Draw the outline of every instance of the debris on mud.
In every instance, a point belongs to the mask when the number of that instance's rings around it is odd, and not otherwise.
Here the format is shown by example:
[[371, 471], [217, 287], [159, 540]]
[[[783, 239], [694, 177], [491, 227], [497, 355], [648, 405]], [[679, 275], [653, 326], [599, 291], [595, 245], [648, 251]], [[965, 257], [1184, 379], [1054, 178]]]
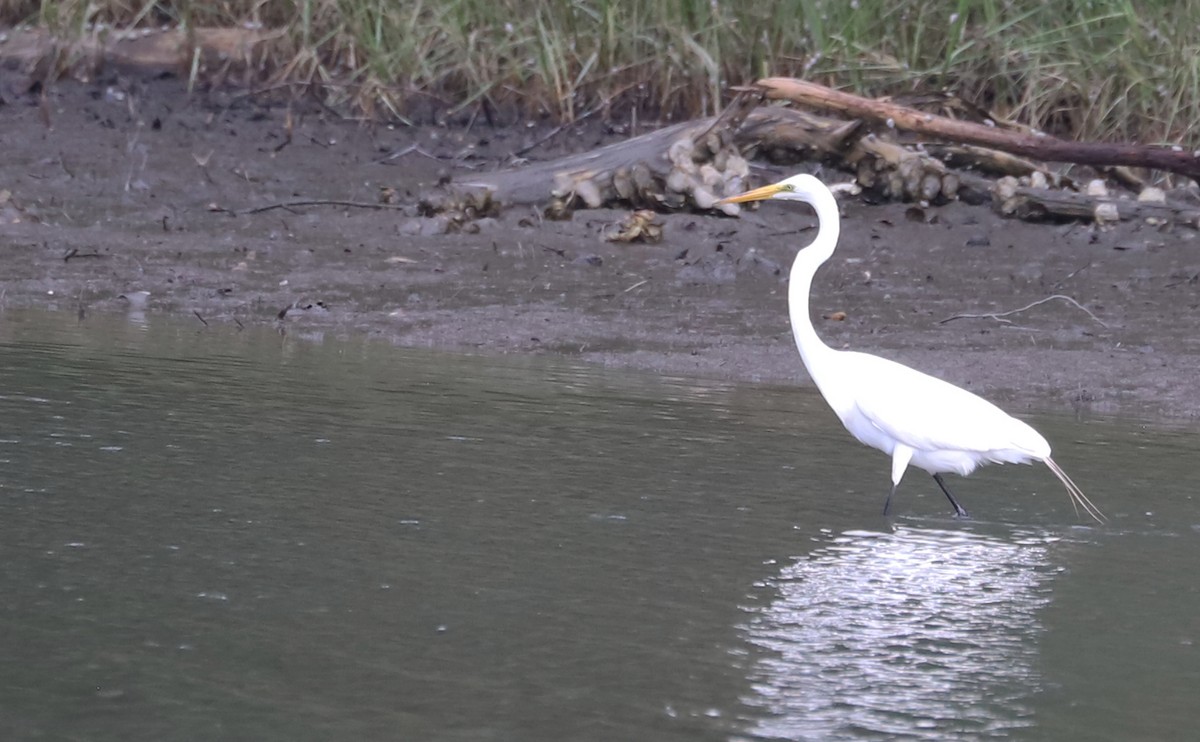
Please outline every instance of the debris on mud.
[[604, 239], [611, 242], [638, 243], [657, 243], [662, 241], [663, 233], [663, 225], [655, 220], [657, 212], [647, 209], [642, 209], [634, 212], [617, 224], [611, 226], [605, 230]]
[[[671, 211], [712, 209], [719, 197], [746, 189], [750, 175], [749, 161], [757, 156], [773, 162], [817, 162], [851, 173], [870, 198], [932, 204], [962, 200], [976, 204], [990, 202], [1000, 214], [1033, 221], [1091, 220], [1100, 225], [1121, 220], [1144, 220], [1153, 225], [1179, 224], [1200, 230], [1200, 212], [1195, 181], [1167, 192], [1150, 184], [1129, 166], [1166, 167], [1182, 180], [1200, 175], [1200, 165], [1161, 147], [1064, 142], [991, 118], [974, 123], [887, 102], [864, 99], [798, 80], [772, 78], [744, 91], [721, 116], [673, 126], [594, 150], [528, 166], [457, 178], [446, 184], [441, 200], [451, 204], [484, 191], [500, 204], [540, 204], [549, 219], [569, 218], [575, 209], [611, 207]], [[777, 106], [760, 106], [764, 96], [788, 99], [858, 115], [848, 121]], [[1107, 173], [1115, 184], [1139, 188], [1138, 196], [1087, 188]], [[1021, 154], [1045, 153], [1072, 167], [1057, 167]], [[738, 212], [733, 205], [715, 207], [731, 214]], [[949, 101], [939, 97], [934, 103], [945, 108]]]

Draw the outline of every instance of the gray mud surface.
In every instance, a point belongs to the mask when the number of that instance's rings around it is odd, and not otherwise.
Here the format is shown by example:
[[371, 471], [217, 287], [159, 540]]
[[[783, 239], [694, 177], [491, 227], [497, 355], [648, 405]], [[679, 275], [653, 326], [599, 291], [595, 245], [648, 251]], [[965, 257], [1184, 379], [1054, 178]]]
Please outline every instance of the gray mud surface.
[[[682, 375], [809, 385], [789, 334], [786, 271], [797, 248], [813, 235], [814, 217], [800, 205], [771, 204], [735, 219], [702, 214], [663, 214], [664, 241], [648, 245], [604, 242], [599, 232], [625, 215], [622, 211], [578, 210], [571, 221], [543, 221], [533, 209], [513, 207], [472, 234], [437, 234], [413, 211], [317, 206], [228, 214], [302, 198], [378, 203], [381, 187], [394, 187], [405, 204], [446, 174], [491, 169], [550, 130], [539, 126], [493, 129], [478, 120], [472, 128], [365, 126], [311, 106], [292, 106], [293, 140], [284, 145], [288, 108], [237, 94], [188, 95], [178, 78], [106, 78], [94, 83], [61, 83], [49, 91], [45, 108], [8, 73], [0, 73], [0, 201], [1, 307], [49, 308], [84, 313], [128, 311], [127, 295], [148, 290], [147, 310], [194, 318], [198, 331], [221, 324], [275, 323], [288, 332], [367, 333], [394, 344], [487, 353], [556, 354], [588, 362]], [[1200, 418], [1200, 242], [1193, 230], [1124, 223], [1104, 231], [1085, 224], [1031, 224], [999, 218], [990, 209], [957, 203], [910, 214], [910, 204], [871, 205], [854, 198], [844, 202], [841, 247], [814, 282], [813, 313], [826, 342], [893, 358], [987, 395], [1014, 410], [1029, 408], [1192, 420]], [[544, 160], [622, 138], [593, 126], [565, 132], [526, 156]], [[1007, 318], [938, 321], [955, 314], [1009, 311], [1056, 294], [1068, 295], [1090, 309], [1105, 325], [1062, 300], [1048, 302]]]

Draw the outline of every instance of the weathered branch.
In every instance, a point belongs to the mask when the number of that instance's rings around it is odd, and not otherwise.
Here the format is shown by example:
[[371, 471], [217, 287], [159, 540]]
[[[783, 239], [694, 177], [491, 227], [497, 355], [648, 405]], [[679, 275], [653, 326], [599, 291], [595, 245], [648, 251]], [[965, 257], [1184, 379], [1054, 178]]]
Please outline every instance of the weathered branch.
[[1092, 312], [1071, 297], [1059, 294], [1055, 294], [1040, 300], [1032, 302], [1019, 308], [1006, 311], [990, 313], [959, 313], [940, 320], [938, 324], [943, 324], [960, 319], [992, 319], [1005, 324], [1011, 324], [1011, 321], [1005, 318], [1020, 313], [1054, 300], [1060, 300], [1065, 301], [1086, 313], [1091, 319], [1107, 329], [1109, 325], [1100, 319]]
[[[1062, 189], [1016, 186], [1009, 196], [1002, 187], [994, 189], [996, 206], [1002, 214], [1035, 220], [1048, 217], [1063, 219], [1094, 219], [1098, 222], [1141, 219], [1157, 219], [1161, 223], [1174, 223], [1200, 229], [1200, 208], [1174, 200], [1156, 201], [1143, 201], [1106, 196], [1100, 197]], [[964, 174], [964, 182], [971, 182], [971, 178]]]
[[1044, 164], [1005, 152], [973, 145], [926, 143], [923, 149], [929, 154], [944, 162], [948, 166], [956, 168], [969, 168], [998, 175], [1027, 176], [1039, 171], [1046, 178], [1047, 182], [1057, 186], [1074, 186], [1073, 181], [1061, 174], [1047, 169]]
[[832, 89], [818, 84], [791, 78], [766, 78], [755, 83], [771, 99], [785, 99], [811, 106], [837, 111], [852, 117], [887, 122], [897, 128], [953, 141], [990, 147], [1011, 153], [1048, 161], [1069, 162], [1097, 166], [1123, 166], [1146, 167], [1184, 175], [1200, 182], [1200, 150], [1189, 151], [1176, 147], [1161, 147], [1133, 144], [1116, 144], [1067, 141], [1050, 136], [1016, 132], [922, 112], [886, 101], [870, 99]]
[[858, 127], [857, 122], [845, 122], [782, 107], [754, 107], [755, 100], [749, 97], [730, 106], [721, 116], [681, 123], [591, 151], [513, 169], [463, 176], [452, 181], [447, 199], [428, 197], [436, 210], [453, 209], [455, 201], [474, 193], [487, 192], [492, 200], [506, 204], [544, 204], [572, 193], [592, 208], [618, 199], [638, 208], [663, 205], [676, 209], [688, 204], [708, 209], [714, 199], [706, 194], [714, 189], [732, 193], [745, 186], [744, 180], [732, 181], [745, 171], [732, 165], [740, 152], [766, 151], [799, 153], [814, 152], [821, 156], [839, 152]]

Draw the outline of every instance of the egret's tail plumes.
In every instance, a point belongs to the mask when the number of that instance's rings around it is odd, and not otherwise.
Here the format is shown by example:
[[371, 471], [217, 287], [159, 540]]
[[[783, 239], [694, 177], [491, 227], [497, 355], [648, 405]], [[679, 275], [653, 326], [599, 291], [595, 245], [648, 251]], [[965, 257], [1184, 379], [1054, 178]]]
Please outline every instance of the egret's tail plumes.
[[1077, 514], [1080, 508], [1096, 521], [1102, 523], [1107, 519], [1100, 510], [1093, 504], [1073, 481], [1049, 456], [1042, 460], [1065, 487], [1071, 499], [1072, 504]]

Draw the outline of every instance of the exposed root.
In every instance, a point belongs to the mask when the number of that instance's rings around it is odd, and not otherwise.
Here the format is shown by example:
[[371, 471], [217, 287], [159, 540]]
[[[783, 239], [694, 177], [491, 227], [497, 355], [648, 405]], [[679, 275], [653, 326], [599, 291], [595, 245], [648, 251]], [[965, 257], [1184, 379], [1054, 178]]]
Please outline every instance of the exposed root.
[[992, 313], [960, 313], [940, 320], [938, 324], [944, 324], [957, 319], [980, 319], [989, 318], [1004, 323], [1011, 323], [1011, 321], [1004, 318], [1030, 309], [1053, 300], [1062, 300], [1067, 302], [1086, 313], [1090, 318], [1105, 328], [1110, 327], [1093, 313], [1074, 299], [1068, 296], [1060, 294], [1056, 294], [1028, 304], [1022, 307], [1004, 312]]
[[289, 209], [307, 206], [331, 206], [385, 210], [389, 209], [396, 210], [408, 208], [407, 206], [384, 203], [377, 203], [327, 199], [302, 199], [284, 202], [272, 203], [267, 205], [241, 210], [232, 209], [215, 205], [210, 206], [209, 210], [215, 212], [224, 212], [236, 216], [257, 214], [275, 209]]
[[1070, 497], [1073, 507], [1078, 515], [1080, 508], [1100, 524], [1108, 520], [1103, 514], [1090, 500], [1052, 458], [1048, 457], [1042, 460], [1065, 487]]

